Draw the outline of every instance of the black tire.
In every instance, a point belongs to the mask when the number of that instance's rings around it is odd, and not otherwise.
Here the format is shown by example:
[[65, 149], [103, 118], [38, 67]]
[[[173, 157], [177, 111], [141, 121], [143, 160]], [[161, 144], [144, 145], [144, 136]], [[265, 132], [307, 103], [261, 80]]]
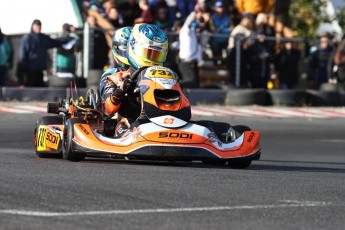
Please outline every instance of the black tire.
[[225, 103], [227, 105], [269, 105], [269, 95], [267, 91], [263, 89], [230, 89], [226, 92]]
[[261, 156], [261, 152], [259, 152], [255, 154], [253, 158], [253, 160], [260, 160]]
[[305, 105], [307, 100], [307, 96], [304, 90], [299, 90], [291, 89], [285, 90], [287, 89], [282, 90], [276, 89], [278, 90], [270, 90], [268, 91], [272, 103], [270, 104], [277, 106], [301, 106]]
[[228, 163], [231, 168], [242, 169], [246, 168], [250, 166], [252, 161], [252, 158], [234, 158], [236, 159], [232, 159], [228, 160]]
[[60, 116], [45, 116], [40, 118], [39, 118], [36, 123], [34, 134], [34, 140], [35, 152], [38, 157], [43, 158], [62, 158], [62, 151], [58, 153], [51, 153], [41, 152], [37, 151], [37, 142], [38, 128], [40, 125], [44, 125], [63, 124], [63, 118]]
[[80, 118], [71, 118], [66, 121], [64, 132], [64, 137], [62, 149], [63, 154], [63, 158], [67, 160], [76, 162], [81, 161], [85, 159], [86, 155], [82, 153], [77, 153], [73, 151], [72, 146], [72, 140], [74, 136], [74, 124], [81, 123], [86, 124], [86, 121]]
[[208, 165], [221, 166], [225, 164], [226, 162], [226, 160], [218, 159], [205, 159], [207, 160], [202, 160], [202, 163]]
[[315, 106], [341, 106], [342, 104], [342, 100], [340, 92], [334, 91], [323, 91], [311, 90], [307, 90], [308, 98], [308, 105]]

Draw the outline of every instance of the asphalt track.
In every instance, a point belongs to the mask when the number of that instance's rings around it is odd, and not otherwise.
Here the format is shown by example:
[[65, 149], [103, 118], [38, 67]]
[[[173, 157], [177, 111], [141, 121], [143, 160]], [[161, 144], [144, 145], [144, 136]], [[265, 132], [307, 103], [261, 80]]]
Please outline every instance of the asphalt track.
[[[34, 153], [32, 139], [34, 123], [41, 114], [0, 114], [0, 229], [344, 229], [345, 223], [345, 134], [344, 118], [303, 118], [213, 117], [218, 120], [227, 121], [233, 124], [244, 124], [261, 131], [262, 156], [260, 161], [253, 162], [250, 168], [244, 170], [232, 169], [225, 166], [207, 166], [200, 163], [130, 162], [122, 160], [104, 159], [90, 159], [77, 163], [70, 162], [60, 159], [39, 159]], [[210, 117], [198, 117], [198, 119], [210, 119]]]

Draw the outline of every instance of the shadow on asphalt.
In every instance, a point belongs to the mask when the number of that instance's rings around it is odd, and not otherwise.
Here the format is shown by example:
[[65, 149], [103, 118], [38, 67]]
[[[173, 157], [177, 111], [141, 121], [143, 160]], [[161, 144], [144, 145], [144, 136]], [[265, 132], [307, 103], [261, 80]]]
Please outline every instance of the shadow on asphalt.
[[104, 163], [111, 164], [132, 165], [145, 165], [163, 167], [171, 167], [202, 168], [215, 168], [224, 169], [228, 169], [232, 168], [228, 166], [228, 164], [221, 165], [213, 164], [203, 164], [202, 162], [198, 161], [178, 161], [174, 162], [170, 161], [166, 161], [140, 160], [131, 160], [100, 158], [88, 158], [83, 161], [83, 162], [92, 163]]
[[[292, 161], [258, 160], [260, 161], [253, 161], [250, 167], [243, 170], [258, 171], [265, 171], [298, 172], [318, 172], [341, 173], [345, 173], [345, 167], [345, 163], [323, 162]], [[205, 164], [199, 161], [193, 161], [189, 162], [179, 161], [174, 162], [168, 161], [139, 160], [130, 160], [107, 158], [87, 158], [83, 161], [79, 162], [73, 162], [67, 161], [63, 159], [51, 158], [38, 158], [36, 156], [31, 157], [31, 159], [35, 158], [43, 160], [52, 160], [65, 161], [69, 163], [78, 164], [103, 164], [126, 165], [140, 165], [160, 167], [170, 167], [193, 168], [210, 168], [223, 169], [230, 170], [228, 169], [242, 170], [240, 169], [231, 168], [227, 163], [223, 165], [211, 164]], [[343, 166], [344, 168], [332, 168], [332, 166]], [[326, 165], [328, 166], [321, 166]]]
[[[311, 172], [320, 172], [341, 173], [345, 173], [345, 168], [331, 168], [331, 165], [340, 165], [345, 166], [345, 164], [338, 163], [318, 162], [312, 162], [290, 161], [269, 161], [261, 160], [259, 161], [253, 161], [250, 167], [243, 170], [247, 170], [278, 171]], [[228, 164], [222, 165], [208, 164], [204, 164], [198, 161], [188, 162], [174, 162], [160, 161], [138, 160], [134, 160], [126, 161], [128, 160], [110, 159], [101, 159], [89, 158], [84, 161], [90, 163], [106, 163], [115, 164], [138, 165], [146, 165], [162, 167], [174, 167], [197, 168], [206, 168], [229, 169], [233, 169]], [[320, 166], [321, 164], [325, 164], [330, 165], [330, 167]], [[294, 164], [307, 164], [310, 166], [300, 165], [291, 165]], [[256, 164], [256, 162], [260, 162], [260, 164]], [[241, 170], [240, 168], [235, 170]], [[264, 164], [267, 162], [268, 164]]]

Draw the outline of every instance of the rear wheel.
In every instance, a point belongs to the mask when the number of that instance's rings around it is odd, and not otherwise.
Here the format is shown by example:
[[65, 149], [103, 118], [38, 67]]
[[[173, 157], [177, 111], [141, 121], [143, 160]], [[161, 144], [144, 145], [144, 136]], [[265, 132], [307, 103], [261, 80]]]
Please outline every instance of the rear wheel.
[[86, 124], [86, 121], [80, 118], [71, 118], [67, 120], [65, 126], [64, 133], [63, 148], [62, 146], [63, 152], [63, 158], [70, 161], [75, 161], [75, 162], [84, 160], [86, 156], [86, 155], [82, 153], [78, 153], [73, 151], [72, 145], [74, 134], [74, 124], [81, 123]]
[[60, 116], [45, 116], [38, 119], [35, 127], [34, 136], [34, 140], [35, 152], [38, 157], [43, 158], [62, 158], [62, 151], [60, 151], [56, 153], [49, 153], [45, 152], [37, 151], [38, 137], [38, 130], [40, 125], [54, 125], [54, 124], [58, 125], [62, 125], [63, 123], [63, 118]]

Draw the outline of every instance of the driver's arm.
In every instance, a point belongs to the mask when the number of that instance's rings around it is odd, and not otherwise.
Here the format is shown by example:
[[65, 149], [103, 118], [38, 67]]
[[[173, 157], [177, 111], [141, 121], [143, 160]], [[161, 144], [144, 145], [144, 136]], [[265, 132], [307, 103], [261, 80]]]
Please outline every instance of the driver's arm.
[[115, 115], [115, 114], [119, 109], [121, 105], [123, 97], [125, 93], [123, 80], [129, 76], [129, 71], [123, 71], [107, 76], [106, 85], [104, 90], [106, 97], [104, 98], [106, 98], [103, 103], [103, 111], [106, 115], [111, 116]]

